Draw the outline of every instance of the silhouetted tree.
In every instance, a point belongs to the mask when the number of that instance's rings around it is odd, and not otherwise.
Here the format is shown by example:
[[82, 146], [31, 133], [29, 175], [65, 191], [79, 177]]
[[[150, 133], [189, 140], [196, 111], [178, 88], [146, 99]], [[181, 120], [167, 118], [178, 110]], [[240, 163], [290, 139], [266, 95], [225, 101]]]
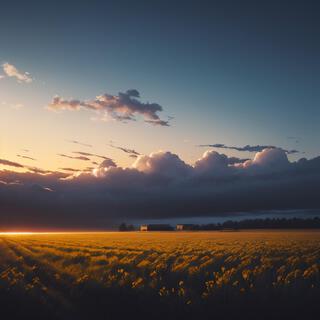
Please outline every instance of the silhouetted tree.
[[134, 225], [131, 224], [127, 225], [127, 224], [123, 222], [123, 223], [120, 224], [118, 228], [120, 232], [121, 231], [134, 231], [135, 229]]
[[255, 219], [247, 219], [239, 221], [235, 221], [229, 220], [222, 223], [213, 223], [202, 225], [198, 225], [194, 227], [194, 230], [216, 230], [235, 229], [233, 230], [242, 229], [313, 229], [320, 229], [320, 220], [319, 216], [314, 218], [309, 218], [305, 219], [301, 218], [277, 218]]
[[122, 223], [120, 224], [118, 229], [120, 230], [118, 231], [128, 231], [128, 227], [127, 227], [126, 223]]

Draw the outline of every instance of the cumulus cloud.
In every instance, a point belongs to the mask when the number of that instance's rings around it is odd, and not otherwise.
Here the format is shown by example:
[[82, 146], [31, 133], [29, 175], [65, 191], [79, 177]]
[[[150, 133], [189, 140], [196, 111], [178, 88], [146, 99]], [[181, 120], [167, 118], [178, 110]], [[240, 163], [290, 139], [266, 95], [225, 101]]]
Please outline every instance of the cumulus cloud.
[[5, 74], [9, 77], [13, 77], [14, 78], [20, 83], [24, 82], [25, 83], [31, 83], [33, 80], [29, 73], [20, 71], [13, 65], [7, 62], [2, 64], [3, 70]]
[[188, 165], [183, 161], [176, 155], [170, 152], [158, 151], [160, 152], [155, 152], [148, 155], [140, 155], [133, 164], [133, 168], [145, 173], [150, 174], [156, 174], [168, 177], [174, 177], [178, 178], [183, 177], [187, 175], [191, 172], [191, 166]]
[[258, 173], [269, 173], [273, 172], [274, 173], [284, 171], [290, 168], [291, 163], [289, 161], [287, 157], [287, 153], [283, 149], [269, 148], [270, 149], [265, 149], [261, 152], [257, 152], [252, 160], [250, 159], [241, 163], [234, 164], [235, 167], [238, 168], [246, 169], [249, 174], [254, 175]]
[[227, 149], [239, 151], [255, 152], [259, 152], [264, 150], [265, 149], [280, 149], [284, 150], [287, 154], [293, 154], [300, 153], [299, 151], [294, 149], [292, 150], [288, 150], [280, 148], [275, 146], [269, 145], [257, 145], [253, 146], [249, 145], [246, 145], [242, 147], [230, 146], [228, 146], [224, 144], [207, 144], [205, 145], [198, 145], [201, 147], [211, 147], [219, 149]]
[[115, 162], [112, 159], [108, 158], [109, 159], [105, 159], [99, 166], [99, 168], [117, 167], [115, 166], [117, 166]]
[[93, 169], [92, 171], [95, 176], [100, 177], [105, 176], [107, 172], [110, 168], [114, 168], [117, 167], [116, 163], [111, 159], [104, 159], [106, 160], [102, 161], [98, 167]]
[[[211, 150], [206, 152], [192, 165], [185, 163], [178, 155], [164, 151], [154, 152], [149, 155], [140, 155], [134, 162], [131, 168], [122, 168], [105, 159], [95, 170], [78, 174], [53, 172], [45, 174], [34, 172], [20, 173], [6, 170], [0, 171], [0, 222], [4, 227], [19, 223], [50, 227], [80, 227], [84, 228], [108, 226], [112, 221], [136, 219], [200, 217], [209, 217], [277, 210], [320, 210], [319, 190], [320, 186], [320, 157], [308, 160], [304, 159], [294, 162], [288, 161], [286, 152], [280, 149], [270, 148], [257, 153], [252, 160], [234, 163], [227, 156]], [[43, 188], [48, 188], [53, 191], [44, 191]], [[16, 186], [15, 181], [20, 181]]]
[[110, 118], [119, 121], [136, 121], [136, 115], [140, 115], [144, 118], [145, 122], [155, 125], [165, 126], [169, 126], [169, 121], [161, 120], [157, 112], [163, 111], [163, 107], [156, 103], [150, 103], [148, 102], [144, 103], [140, 101], [140, 93], [134, 89], [129, 89], [125, 93], [121, 92], [117, 95], [112, 95], [107, 93], [96, 96], [94, 100], [83, 101], [76, 99], [67, 100], [58, 96], [54, 97], [52, 101], [48, 106], [49, 109], [54, 110], [66, 110], [75, 111], [83, 109], [100, 112], [103, 118]]
[[219, 170], [228, 166], [228, 158], [227, 156], [223, 154], [219, 154], [218, 152], [210, 150], [207, 150], [200, 159], [196, 161], [195, 165], [195, 169], [201, 171], [205, 171], [217, 169]]
[[252, 165], [257, 165], [266, 167], [271, 168], [269, 167], [273, 168], [277, 167], [284, 168], [288, 166], [289, 162], [285, 151], [281, 149], [271, 148], [267, 148], [269, 149], [265, 149], [262, 151], [257, 153], [252, 161], [248, 160], [249, 161], [244, 163], [249, 163]]

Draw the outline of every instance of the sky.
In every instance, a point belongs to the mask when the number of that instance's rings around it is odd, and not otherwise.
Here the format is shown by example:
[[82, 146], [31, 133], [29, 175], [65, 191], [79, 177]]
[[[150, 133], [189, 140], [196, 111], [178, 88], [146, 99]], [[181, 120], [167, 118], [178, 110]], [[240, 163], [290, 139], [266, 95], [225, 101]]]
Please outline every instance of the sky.
[[[318, 1], [283, 1], [141, 1], [11, 1], [1, 5], [0, 38], [0, 222], [5, 227], [43, 226], [48, 227], [88, 227], [107, 226], [119, 220], [150, 219], [196, 219], [221, 216], [236, 217], [241, 212], [318, 210], [320, 206], [311, 187], [319, 186], [320, 94], [319, 34], [320, 28]], [[226, 197], [234, 200], [234, 207], [222, 202]], [[273, 193], [278, 187], [283, 191], [279, 200]], [[289, 199], [295, 191], [299, 195], [298, 200]], [[242, 194], [242, 190], [250, 190], [251, 196]], [[267, 199], [260, 192], [269, 192]], [[184, 206], [190, 200], [193, 205]]]

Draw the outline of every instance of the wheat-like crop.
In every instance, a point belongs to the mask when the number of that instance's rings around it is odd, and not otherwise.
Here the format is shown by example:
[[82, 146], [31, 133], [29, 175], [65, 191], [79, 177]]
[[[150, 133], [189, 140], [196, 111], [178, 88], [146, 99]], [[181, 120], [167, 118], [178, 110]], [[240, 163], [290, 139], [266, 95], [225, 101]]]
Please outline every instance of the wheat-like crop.
[[320, 288], [320, 233], [315, 231], [295, 231], [259, 232], [187, 232], [175, 233], [165, 232], [143, 233], [138, 232], [124, 233], [83, 233], [0, 236], [0, 290], [13, 294], [22, 294], [37, 298], [43, 305], [67, 308], [74, 296], [95, 288], [120, 289], [139, 294], [145, 292], [155, 299], [177, 301], [185, 306], [200, 305], [209, 301], [225, 304], [245, 299], [260, 302], [269, 297], [285, 298], [308, 296], [319, 296]]

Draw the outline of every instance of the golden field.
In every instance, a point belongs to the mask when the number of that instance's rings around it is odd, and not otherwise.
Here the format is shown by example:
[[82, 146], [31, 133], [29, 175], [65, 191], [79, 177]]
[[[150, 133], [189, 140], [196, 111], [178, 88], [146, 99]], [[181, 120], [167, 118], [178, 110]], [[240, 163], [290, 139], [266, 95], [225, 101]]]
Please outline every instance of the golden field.
[[[72, 319], [72, 315], [81, 310], [81, 316], [96, 311], [95, 319], [117, 318], [125, 311], [119, 309], [127, 303], [132, 312], [144, 312], [150, 307], [168, 306], [168, 314], [189, 312], [211, 314], [214, 307], [224, 314], [223, 307], [235, 310], [249, 304], [278, 310], [281, 304], [300, 303], [302, 308], [315, 304], [319, 300], [320, 286], [320, 231], [240, 231], [235, 232], [133, 232], [34, 234], [0, 234], [0, 295], [5, 298], [7, 308], [10, 312], [10, 298], [28, 301], [28, 306], [33, 304], [41, 307], [35, 312], [53, 319]], [[21, 311], [25, 306], [23, 301]]]

